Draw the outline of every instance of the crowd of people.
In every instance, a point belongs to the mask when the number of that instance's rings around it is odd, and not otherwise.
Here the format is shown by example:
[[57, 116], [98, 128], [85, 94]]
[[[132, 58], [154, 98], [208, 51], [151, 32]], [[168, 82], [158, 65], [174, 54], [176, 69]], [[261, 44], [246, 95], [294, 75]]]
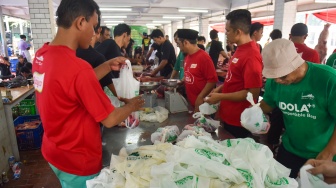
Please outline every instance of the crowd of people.
[[[282, 32], [276, 28], [270, 35], [272, 41], [263, 47], [258, 43], [263, 35], [263, 25], [257, 22], [252, 24], [250, 11], [243, 9], [231, 11], [226, 17], [226, 31], [227, 45], [224, 49], [216, 30], [211, 30], [209, 34], [211, 41], [206, 45], [206, 38], [199, 35], [197, 31], [190, 29], [178, 29], [173, 37], [180, 51], [176, 56], [174, 47], [168, 36], [160, 29], [154, 29], [150, 34], [144, 33], [141, 48], [134, 48], [131, 36], [131, 27], [124, 22], [115, 26], [113, 32], [108, 28], [100, 25], [100, 15], [99, 7], [94, 0], [62, 0], [56, 12], [58, 30], [54, 39], [42, 47], [36, 52], [32, 68], [26, 55], [20, 55], [16, 74], [27, 77], [27, 67], [33, 70], [36, 102], [44, 127], [42, 150], [43, 155], [59, 179], [63, 187], [85, 187], [85, 181], [94, 178], [100, 172], [102, 165], [101, 133], [99, 123], [106, 127], [112, 127], [118, 124], [134, 111], [138, 111], [145, 103], [141, 96], [130, 99], [119, 98], [127, 105], [120, 107], [114, 107], [102, 88], [108, 88], [113, 95], [117, 96], [112, 79], [119, 77], [119, 71], [128, 58], [133, 64], [158, 64], [149, 74], [153, 77], [158, 75], [168, 78], [177, 78], [183, 81], [187, 98], [194, 111], [198, 113], [200, 104], [206, 102], [213, 104], [220, 103], [219, 109], [220, 129], [224, 129], [238, 139], [254, 136], [240, 124], [240, 114], [251, 105], [246, 99], [247, 93], [252, 93], [254, 100], [258, 103], [259, 96], [263, 96], [260, 106], [264, 113], [270, 116], [271, 129], [268, 134], [268, 143], [272, 151], [278, 146], [276, 158], [280, 163], [292, 170], [290, 176], [295, 178], [302, 167], [306, 162], [316, 167], [310, 170], [312, 174], [323, 173], [332, 180], [336, 173], [329, 167], [336, 165], [332, 162], [336, 153], [336, 134], [335, 130], [336, 114], [336, 89], [335, 54], [326, 59], [325, 47], [328, 26], [325, 27], [315, 50], [306, 46], [304, 42], [308, 34], [308, 27], [302, 23], [294, 24], [290, 32], [290, 40], [282, 39]], [[221, 54], [228, 68], [225, 78], [219, 78], [215, 70], [223, 68], [218, 64], [218, 58]], [[4, 64], [8, 66], [8, 59], [4, 58]], [[23, 51], [28, 48], [22, 44]], [[221, 79], [222, 85], [216, 85]], [[321, 64], [326, 60], [327, 65]], [[267, 78], [264, 84], [263, 77]], [[53, 106], [52, 112], [49, 106]]]

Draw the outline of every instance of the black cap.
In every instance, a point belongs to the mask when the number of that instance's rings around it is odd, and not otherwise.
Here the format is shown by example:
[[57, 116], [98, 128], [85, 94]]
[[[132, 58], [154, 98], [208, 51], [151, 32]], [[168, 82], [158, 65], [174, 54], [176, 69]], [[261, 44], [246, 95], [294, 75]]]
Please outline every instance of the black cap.
[[306, 24], [302, 23], [296, 23], [298, 24], [294, 24], [291, 29], [291, 33], [289, 33], [293, 36], [303, 36], [308, 34], [308, 29]]
[[151, 38], [155, 38], [164, 37], [163, 32], [159, 29], [154, 29], [151, 34], [150, 36]]
[[145, 32], [143, 32], [143, 36], [147, 36], [149, 35]]
[[191, 40], [196, 40], [198, 36], [198, 31], [197, 31], [190, 29], [178, 29], [177, 34], [178, 38], [188, 39]]

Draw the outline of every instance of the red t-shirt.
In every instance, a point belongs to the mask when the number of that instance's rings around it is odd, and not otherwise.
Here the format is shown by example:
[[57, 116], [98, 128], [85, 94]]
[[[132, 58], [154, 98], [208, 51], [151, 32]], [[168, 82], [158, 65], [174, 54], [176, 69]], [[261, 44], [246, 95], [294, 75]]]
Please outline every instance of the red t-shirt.
[[[222, 92], [225, 93], [231, 93], [251, 88], [262, 88], [262, 70], [263, 66], [259, 47], [255, 44], [254, 40], [250, 42], [239, 46], [229, 62], [230, 64], [224, 84]], [[247, 100], [242, 101], [238, 102], [223, 100], [220, 104], [220, 116], [221, 120], [228, 124], [236, 126], [241, 126], [240, 119], [241, 113], [247, 108], [251, 105]]]
[[214, 83], [218, 82], [218, 80], [215, 68], [211, 58], [210, 57], [204, 50], [199, 50], [195, 53], [190, 55], [185, 56], [185, 64], [184, 68], [185, 74], [184, 72], [185, 82], [186, 92], [188, 99], [192, 106], [195, 106], [195, 102], [198, 96], [201, 92], [207, 83]]
[[76, 52], [65, 46], [52, 46], [45, 44], [42, 48], [37, 51], [33, 64], [34, 85], [37, 105], [41, 118], [43, 124], [44, 132], [42, 147], [42, 153], [46, 160], [57, 168], [68, 173], [81, 176], [86, 176], [98, 173], [102, 167], [102, 153], [101, 136], [99, 122], [105, 119], [114, 109], [109, 99], [103, 91], [90, 64], [83, 60], [76, 57]]
[[294, 43], [295, 47], [296, 47], [297, 53], [299, 53], [304, 60], [307, 61], [320, 64], [320, 60], [318, 52], [315, 50], [310, 48], [304, 44]]

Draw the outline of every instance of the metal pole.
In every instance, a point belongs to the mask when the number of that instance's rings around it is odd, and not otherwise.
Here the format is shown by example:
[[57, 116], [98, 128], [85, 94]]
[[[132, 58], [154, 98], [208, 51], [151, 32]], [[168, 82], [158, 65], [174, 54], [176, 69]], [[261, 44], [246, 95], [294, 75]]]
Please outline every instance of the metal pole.
[[8, 54], [7, 47], [6, 34], [4, 26], [3, 18], [2, 7], [1, 5], [0, 10], [0, 27], [1, 39], [2, 39], [1, 43], [3, 55], [5, 55], [7, 58]]

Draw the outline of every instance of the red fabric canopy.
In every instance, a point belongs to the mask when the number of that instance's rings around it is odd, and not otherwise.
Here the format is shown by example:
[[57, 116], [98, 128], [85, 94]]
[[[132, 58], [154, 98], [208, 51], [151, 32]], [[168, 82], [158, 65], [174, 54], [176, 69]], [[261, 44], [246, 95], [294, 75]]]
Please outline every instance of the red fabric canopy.
[[313, 15], [322, 20], [327, 22], [336, 24], [336, 9], [329, 9], [321, 12], [313, 13]]
[[223, 23], [219, 24], [216, 24], [211, 26], [211, 28], [221, 33], [225, 33], [225, 24]]
[[265, 26], [269, 26], [274, 24], [274, 18], [266, 18], [264, 19], [252, 20], [252, 23], [259, 22]]

